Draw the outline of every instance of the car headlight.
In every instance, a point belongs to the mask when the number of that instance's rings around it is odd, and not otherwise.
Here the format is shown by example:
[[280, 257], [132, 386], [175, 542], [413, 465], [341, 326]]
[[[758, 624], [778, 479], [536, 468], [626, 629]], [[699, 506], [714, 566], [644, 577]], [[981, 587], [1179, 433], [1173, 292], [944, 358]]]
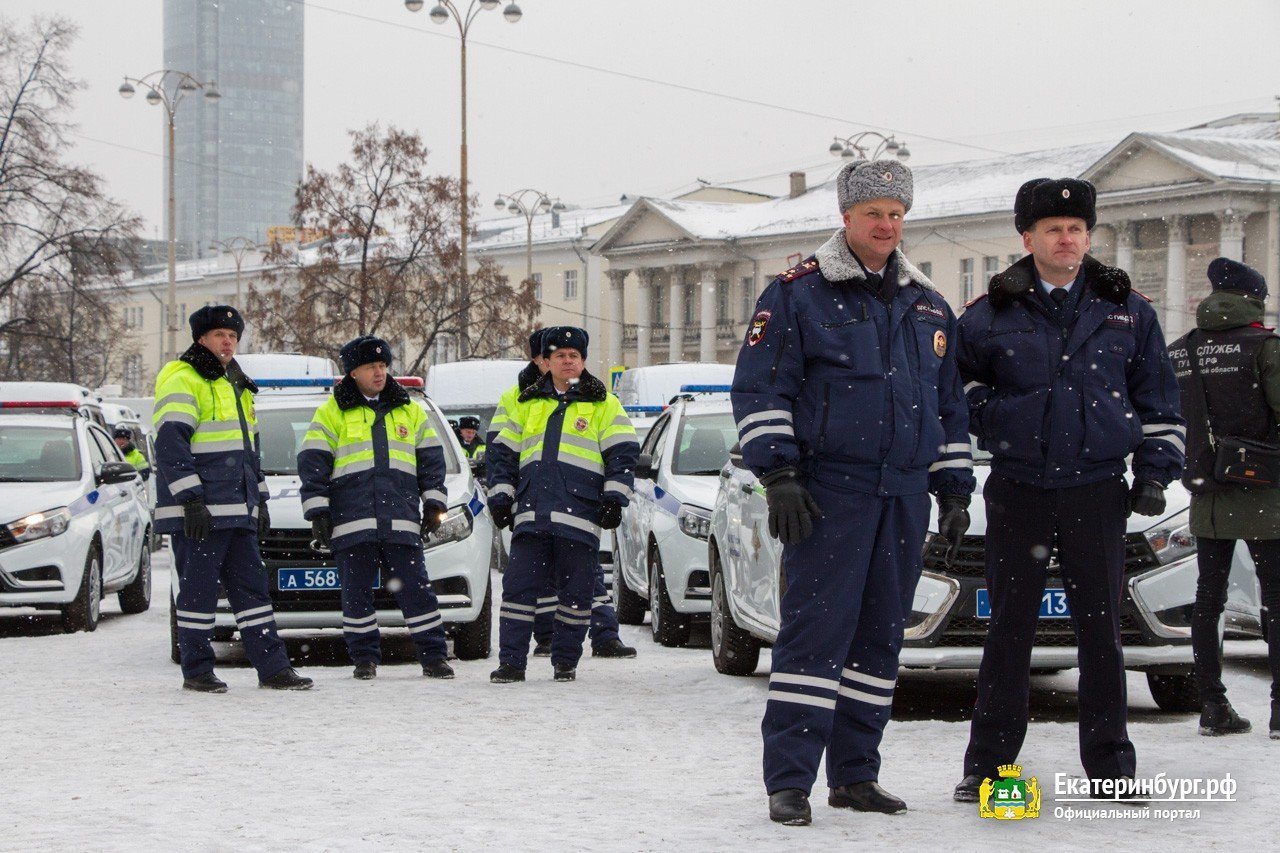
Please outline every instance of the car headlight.
[[711, 512], [704, 508], [685, 504], [680, 507], [677, 515], [677, 519], [680, 529], [685, 535], [702, 540], [709, 540], [711, 525]]
[[1144, 532], [1144, 536], [1161, 564], [1166, 565], [1196, 553], [1197, 548], [1195, 536], [1190, 533], [1190, 512], [1189, 508], [1173, 515]]
[[440, 525], [426, 540], [426, 547], [430, 548], [453, 542], [464, 540], [472, 533], [473, 523], [472, 516], [467, 506], [463, 505], [447, 510]]
[[58, 535], [66, 531], [69, 525], [71, 516], [68, 508], [64, 507], [31, 514], [5, 526], [15, 541], [20, 543]]

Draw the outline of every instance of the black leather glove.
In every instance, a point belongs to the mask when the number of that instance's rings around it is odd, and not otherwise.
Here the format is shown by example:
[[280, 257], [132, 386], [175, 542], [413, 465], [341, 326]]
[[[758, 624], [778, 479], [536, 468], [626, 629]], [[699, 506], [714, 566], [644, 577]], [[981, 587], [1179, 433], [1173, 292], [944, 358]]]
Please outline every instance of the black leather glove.
[[949, 568], [957, 557], [963, 537], [970, 525], [970, 517], [967, 511], [971, 498], [967, 495], [944, 494], [937, 496], [939, 523], [939, 535], [949, 543], [944, 559], [944, 564]]
[[311, 524], [312, 536], [316, 543], [326, 549], [331, 548], [332, 529], [333, 527], [331, 517], [327, 514], [319, 515], [312, 519]]
[[424, 504], [422, 516], [422, 530], [424, 538], [436, 532], [442, 523], [447, 509], [433, 502]]
[[490, 498], [489, 503], [489, 507], [494, 523], [499, 529], [506, 528], [511, 528], [513, 523], [513, 503], [509, 499], [499, 498]]
[[1135, 482], [1128, 492], [1128, 515], [1135, 513], [1145, 516], [1156, 516], [1164, 513], [1166, 506], [1166, 501], [1163, 487], [1156, 483], [1149, 482]]
[[615, 529], [620, 525], [622, 516], [622, 507], [617, 503], [613, 501], [604, 501], [600, 506], [597, 519], [599, 526], [605, 530], [611, 530]]
[[265, 500], [258, 506], [258, 533], [259, 539], [265, 538], [270, 529], [271, 521], [267, 501]]
[[769, 512], [768, 521], [770, 535], [784, 544], [796, 544], [811, 536], [813, 529], [813, 519], [822, 517], [821, 511], [809, 492], [800, 482], [798, 474], [793, 467], [784, 467], [761, 477], [760, 482], [766, 490], [766, 498]]
[[212, 533], [212, 517], [203, 500], [193, 500], [183, 505], [184, 523], [184, 534], [188, 538], [197, 542], [206, 538]]

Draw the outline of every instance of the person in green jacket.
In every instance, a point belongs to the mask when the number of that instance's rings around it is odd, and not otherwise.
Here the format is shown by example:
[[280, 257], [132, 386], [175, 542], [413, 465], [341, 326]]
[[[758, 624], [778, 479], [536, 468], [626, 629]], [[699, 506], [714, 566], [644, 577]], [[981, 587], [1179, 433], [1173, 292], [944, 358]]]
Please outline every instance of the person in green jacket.
[[[1280, 487], [1223, 482], [1216, 477], [1216, 449], [1213, 436], [1231, 436], [1280, 445], [1280, 337], [1262, 324], [1267, 288], [1265, 280], [1255, 269], [1226, 258], [1216, 258], [1207, 269], [1213, 292], [1196, 308], [1197, 328], [1168, 347], [1179, 385], [1179, 394], [1187, 424], [1184, 484], [1192, 494], [1189, 529], [1196, 539], [1199, 575], [1191, 623], [1193, 651], [1201, 704], [1200, 733], [1207, 736], [1250, 732], [1250, 721], [1239, 716], [1228, 702], [1222, 681], [1219, 622], [1225, 605], [1236, 542], [1243, 540], [1256, 566], [1266, 617], [1272, 679], [1270, 737], [1280, 740]], [[1190, 361], [1192, 352], [1197, 359], [1199, 383]]]
[[138, 472], [141, 480], [146, 481], [149, 477], [151, 472], [150, 465], [146, 458], [138, 449], [133, 442], [134, 438], [132, 431], [127, 427], [121, 425], [113, 428], [113, 436], [115, 443], [124, 455], [126, 461], [133, 465]]

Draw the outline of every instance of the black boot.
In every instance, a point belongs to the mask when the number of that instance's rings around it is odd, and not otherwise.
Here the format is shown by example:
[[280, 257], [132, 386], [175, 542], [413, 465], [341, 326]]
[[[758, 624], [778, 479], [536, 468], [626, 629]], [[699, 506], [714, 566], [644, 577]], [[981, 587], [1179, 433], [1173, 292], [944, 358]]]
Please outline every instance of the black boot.
[[438, 679], [453, 679], [455, 675], [454, 671], [444, 658], [433, 662], [424, 663], [422, 667], [424, 676], [429, 678]]
[[550, 657], [551, 653], [551, 640], [538, 640], [532, 653], [533, 656], [542, 657]]
[[1280, 700], [1273, 700], [1271, 704], [1271, 710], [1269, 726], [1269, 737], [1273, 740], [1280, 740]]
[[308, 690], [312, 688], [314, 682], [309, 678], [301, 676], [291, 667], [287, 667], [269, 678], [259, 681], [260, 688], [279, 690]]
[[907, 807], [904, 801], [890, 794], [873, 781], [866, 781], [830, 789], [827, 803], [832, 807], [853, 809], [858, 811], [897, 814], [905, 812]]
[[554, 680], [557, 682], [571, 682], [576, 680], [576, 668], [565, 664], [554, 664]]
[[508, 664], [501, 664], [498, 668], [492, 672], [490, 677], [491, 683], [501, 684], [525, 681], [525, 670]]
[[377, 665], [372, 662], [364, 662], [356, 665], [353, 672], [353, 678], [359, 680], [373, 680], [376, 676]]
[[803, 791], [798, 789], [787, 789], [769, 795], [769, 814], [772, 821], [791, 826], [808, 826], [811, 822], [811, 811], [807, 794]]
[[220, 694], [227, 692], [227, 684], [219, 679], [213, 672], [209, 671], [183, 681], [183, 689], [199, 692]]
[[1206, 736], [1215, 736], [1251, 732], [1251, 726], [1250, 721], [1239, 716], [1228, 702], [1224, 701], [1220, 702], [1209, 703], [1202, 706], [1199, 727], [1199, 734]]
[[982, 776], [975, 774], [971, 774], [964, 777], [961, 782], [957, 784], [954, 790], [953, 797], [954, 801], [967, 803], [978, 802], [979, 798], [979, 793], [983, 780]]
[[626, 646], [618, 637], [592, 646], [592, 657], [611, 658], [635, 658], [637, 653], [635, 648]]

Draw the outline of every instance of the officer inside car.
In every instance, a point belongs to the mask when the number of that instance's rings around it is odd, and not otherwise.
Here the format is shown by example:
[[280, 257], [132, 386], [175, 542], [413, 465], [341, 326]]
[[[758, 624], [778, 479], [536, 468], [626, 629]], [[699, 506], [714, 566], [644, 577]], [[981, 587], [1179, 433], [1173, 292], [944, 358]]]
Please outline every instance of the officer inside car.
[[903, 634], [922, 567], [922, 547], [929, 518], [929, 492], [938, 497], [941, 533], [955, 550], [969, 523], [967, 508], [974, 485], [966, 409], [954, 351], [956, 317], [932, 284], [899, 250], [903, 218], [913, 199], [912, 173], [897, 160], [851, 162], [837, 177], [837, 194], [844, 225], [812, 257], [775, 279], [762, 293], [739, 355], [731, 395], [744, 460], [766, 489], [770, 533], [782, 542], [786, 584], [763, 724], [764, 774], [772, 821], [801, 826], [812, 821], [808, 797], [825, 750], [829, 806], [890, 814], [906, 811], [905, 802], [878, 786], [879, 744], [890, 715]]
[[[1157, 517], [1165, 511], [1164, 488], [1182, 471], [1185, 435], [1176, 382], [1156, 315], [1146, 298], [1132, 289], [1126, 272], [1102, 264], [1087, 254], [1096, 219], [1094, 186], [1084, 180], [1040, 178], [1025, 183], [1016, 194], [1014, 222], [1028, 255], [991, 280], [987, 294], [970, 303], [960, 320], [960, 371], [965, 383], [972, 432], [993, 458], [984, 491], [986, 505], [985, 570], [991, 617], [978, 678], [978, 693], [956, 801], [977, 801], [983, 780], [998, 778], [997, 767], [1016, 761], [1027, 731], [1031, 657], [1050, 558], [1055, 548], [1079, 651], [1079, 731], [1081, 760], [1090, 780], [1110, 780], [1119, 793], [1131, 793], [1136, 758], [1127, 730], [1127, 698], [1120, 621], [1124, 584], [1126, 518], [1132, 513]], [[1125, 484], [1125, 459], [1132, 453], [1133, 486]]]

